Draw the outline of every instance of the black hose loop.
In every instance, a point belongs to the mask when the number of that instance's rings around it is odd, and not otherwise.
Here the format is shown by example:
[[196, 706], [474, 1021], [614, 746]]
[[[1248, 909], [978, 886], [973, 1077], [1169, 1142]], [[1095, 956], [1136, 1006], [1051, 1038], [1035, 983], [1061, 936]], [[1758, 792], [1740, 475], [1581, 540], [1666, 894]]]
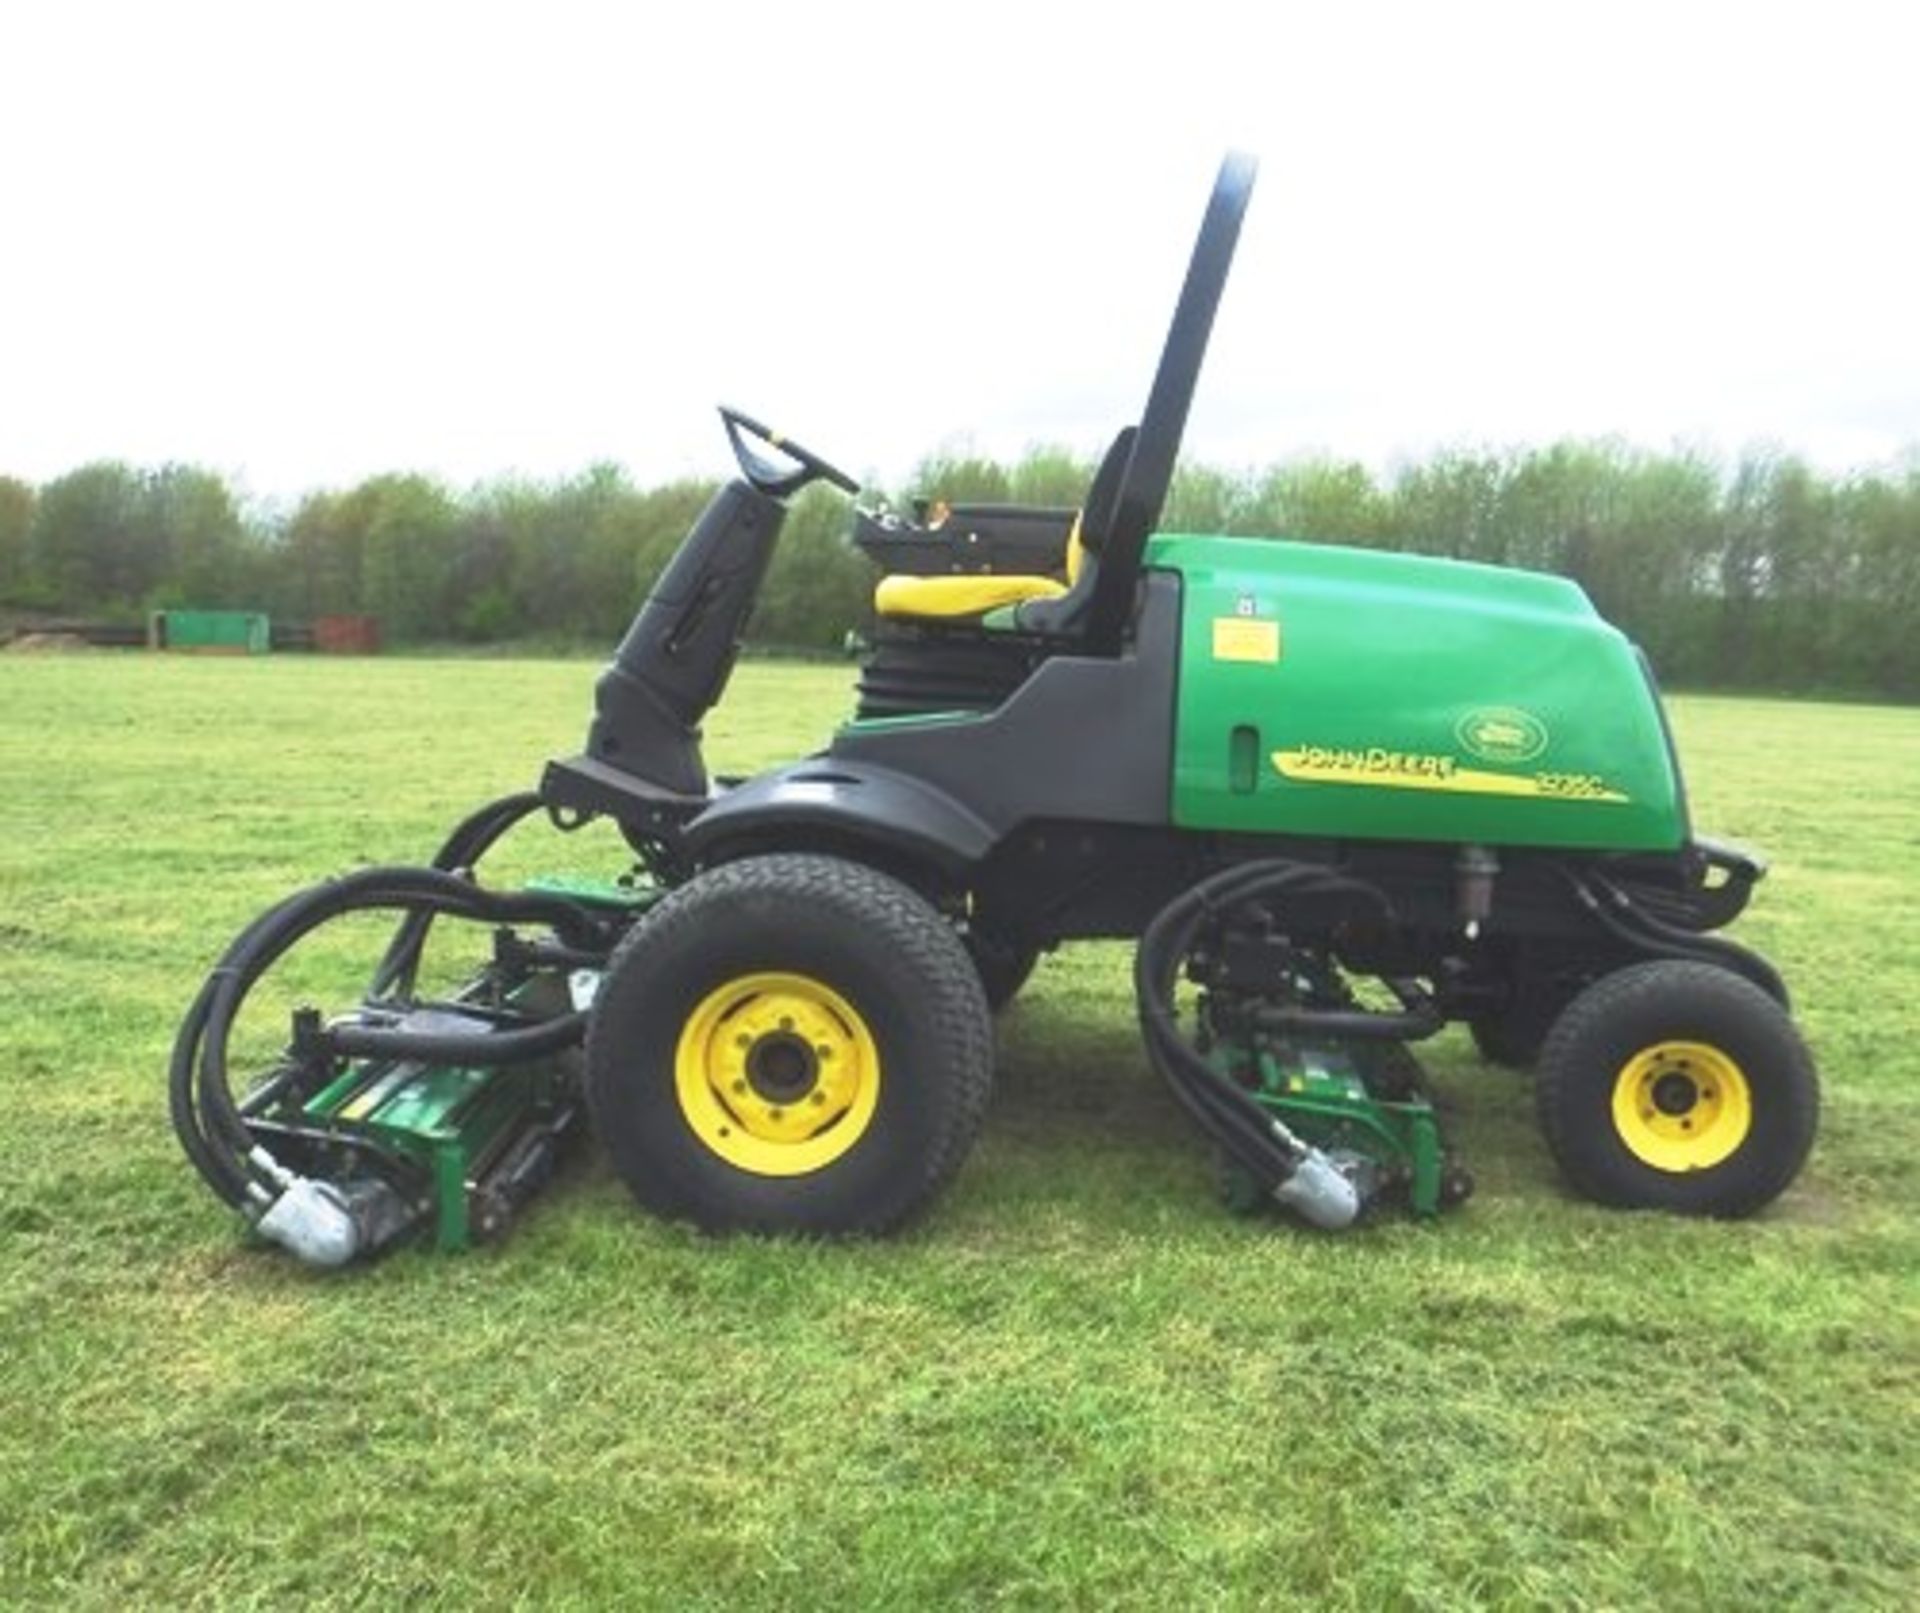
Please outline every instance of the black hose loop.
[[[273, 964], [307, 934], [344, 914], [366, 910], [402, 909], [407, 922], [443, 914], [481, 922], [545, 922], [577, 943], [595, 935], [594, 919], [575, 902], [537, 892], [493, 893], [440, 868], [371, 868], [333, 879], [288, 897], [259, 916], [236, 937], [208, 975], [177, 1035], [169, 1070], [169, 1103], [175, 1129], [189, 1158], [218, 1195], [234, 1205], [244, 1204], [257, 1188], [276, 1190], [271, 1174], [253, 1160], [256, 1144], [229, 1086], [227, 1042], [246, 995]], [[454, 1051], [432, 1055], [427, 1041], [404, 1032], [358, 1031], [367, 1049], [488, 1062], [476, 1052], [507, 1058], [534, 1057], [575, 1044], [585, 1023], [575, 1014], [527, 1029], [454, 1038], [442, 1044]], [[510, 798], [457, 829], [443, 852], [459, 854], [462, 839], [495, 837], [530, 809], [521, 798]]]
[[1174, 997], [1181, 962], [1205, 921], [1257, 897], [1289, 892], [1344, 893], [1371, 901], [1390, 919], [1394, 909], [1383, 891], [1363, 881], [1316, 865], [1275, 858], [1237, 866], [1209, 877], [1174, 898], [1145, 928], [1136, 953], [1134, 974], [1138, 1014], [1149, 1056], [1177, 1100], [1209, 1137], [1268, 1191], [1289, 1177], [1297, 1166], [1295, 1155], [1259, 1102], [1217, 1072], [1180, 1036]]
[[329, 1049], [339, 1057], [401, 1059], [492, 1067], [560, 1053], [580, 1044], [584, 1037], [588, 1015], [580, 1011], [520, 1028], [469, 1033], [408, 1031], [339, 1023], [321, 1033]]

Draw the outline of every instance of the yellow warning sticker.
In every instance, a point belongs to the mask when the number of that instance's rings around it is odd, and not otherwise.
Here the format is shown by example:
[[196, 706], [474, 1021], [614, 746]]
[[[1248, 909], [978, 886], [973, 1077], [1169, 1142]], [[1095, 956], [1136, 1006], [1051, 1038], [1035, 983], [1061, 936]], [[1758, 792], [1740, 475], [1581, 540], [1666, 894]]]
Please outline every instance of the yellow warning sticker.
[[1217, 661], [1263, 663], [1276, 663], [1280, 657], [1280, 629], [1277, 620], [1233, 616], [1214, 618], [1212, 625], [1212, 657]]

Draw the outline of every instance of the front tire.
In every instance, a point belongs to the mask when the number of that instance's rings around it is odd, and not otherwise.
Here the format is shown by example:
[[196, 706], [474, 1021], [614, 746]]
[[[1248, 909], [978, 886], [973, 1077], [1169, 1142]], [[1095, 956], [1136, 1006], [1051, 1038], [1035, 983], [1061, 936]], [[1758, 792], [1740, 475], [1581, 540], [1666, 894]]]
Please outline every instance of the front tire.
[[1727, 1217], [1747, 1216], [1774, 1200], [1794, 1179], [1808, 1155], [1817, 1124], [1820, 1091], [1810, 1055], [1784, 1009], [1751, 982], [1707, 963], [1658, 961], [1632, 965], [1600, 979], [1573, 1000], [1548, 1036], [1537, 1063], [1536, 1100], [1543, 1134], [1563, 1172], [1577, 1191], [1605, 1205]]
[[991, 1018], [973, 965], [945, 918], [912, 889], [866, 866], [822, 855], [777, 855], [741, 860], [699, 875], [660, 902], [617, 949], [596, 1001], [587, 1041], [587, 1090], [595, 1125], [617, 1171], [642, 1206], [713, 1229], [879, 1234], [923, 1209], [958, 1167], [982, 1123], [992, 1075]]

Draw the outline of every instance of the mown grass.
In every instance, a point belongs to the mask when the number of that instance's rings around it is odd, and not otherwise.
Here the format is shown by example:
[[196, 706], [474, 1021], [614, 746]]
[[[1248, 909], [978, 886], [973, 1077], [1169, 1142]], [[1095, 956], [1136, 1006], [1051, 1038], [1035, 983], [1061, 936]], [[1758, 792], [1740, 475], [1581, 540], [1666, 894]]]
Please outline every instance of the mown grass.
[[[498, 1248], [460, 1259], [406, 1252], [359, 1273], [320, 1278], [246, 1245], [179, 1156], [165, 1121], [161, 1072], [178, 1012], [227, 935], [283, 889], [360, 862], [417, 858], [474, 801], [524, 784], [582, 728], [591, 674], [578, 663], [195, 661], [106, 656], [0, 663], [0, 1602], [93, 1605], [287, 1600], [909, 1606], [944, 1601], [1101, 1605], [1913, 1606], [1920, 1598], [1920, 1245], [1913, 1159], [1920, 1145], [1919, 711], [1711, 699], [1675, 702], [1700, 823], [1767, 846], [1777, 864], [1742, 932], [1786, 970], [1827, 1081], [1825, 1128], [1806, 1177], [1771, 1214], [1737, 1226], [1608, 1213], [1565, 1197], [1531, 1125], [1527, 1091], [1449, 1034], [1430, 1059], [1481, 1192], [1439, 1226], [1391, 1223], [1342, 1239], [1231, 1219], [1212, 1202], [1205, 1157], [1141, 1058], [1119, 948], [1059, 954], [1002, 1022], [999, 1087], [980, 1148], [936, 1212], [906, 1236], [876, 1246], [709, 1240], [641, 1217], [591, 1156]], [[709, 755], [736, 770], [776, 759], [824, 734], [844, 706], [848, 675], [838, 668], [746, 666], [710, 728]], [[515, 862], [606, 867], [617, 850], [595, 834], [515, 847]]]

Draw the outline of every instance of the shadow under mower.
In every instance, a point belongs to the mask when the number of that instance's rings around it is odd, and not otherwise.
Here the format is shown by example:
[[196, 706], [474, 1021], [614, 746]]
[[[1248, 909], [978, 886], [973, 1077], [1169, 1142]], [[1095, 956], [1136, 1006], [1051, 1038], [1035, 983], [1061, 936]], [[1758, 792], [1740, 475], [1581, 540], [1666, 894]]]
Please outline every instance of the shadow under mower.
[[[480, 809], [427, 868], [368, 869], [288, 898], [235, 940], [182, 1025], [171, 1073], [174, 1120], [193, 1163], [261, 1232], [316, 1264], [340, 1264], [412, 1234], [454, 1249], [502, 1227], [587, 1119], [642, 1205], [716, 1229], [883, 1233], [924, 1207], [963, 1161], [988, 1105], [995, 1010], [1016, 994], [1041, 951], [1088, 937], [1134, 937], [1139, 1020], [1150, 1060], [1224, 1162], [1230, 1199], [1341, 1229], [1387, 1202], [1430, 1216], [1468, 1193], [1409, 1046], [1457, 1020], [1493, 1061], [1532, 1068], [1545, 1140], [1573, 1188], [1603, 1204], [1739, 1217], [1775, 1199], [1801, 1169], [1817, 1124], [1817, 1081], [1774, 968], [1717, 933], [1743, 910], [1762, 864], [1692, 832], [1679, 767], [1646, 658], [1568, 579], [1395, 553], [1155, 531], [1256, 167], [1234, 155], [1220, 169], [1142, 416], [1118, 434], [1078, 510], [978, 505], [856, 517], [854, 539], [883, 569], [854, 714], [818, 753], [749, 778], [709, 783], [698, 725], [723, 692], [791, 497], [815, 481], [860, 490], [820, 457], [734, 410], [721, 411], [741, 475], [718, 491], [652, 589], [602, 677], [584, 752], [547, 765], [538, 789]], [[283, 1055], [234, 1093], [228, 1037], [243, 998], [275, 961], [320, 923], [371, 907], [402, 915], [360, 1006], [331, 1019], [302, 1009]], [[509, 826], [537, 812], [565, 831], [599, 816], [616, 822], [638, 863], [616, 879], [489, 890], [473, 869]], [[493, 927], [492, 953], [452, 997], [431, 1001], [415, 986], [429, 926], [449, 918]]]

